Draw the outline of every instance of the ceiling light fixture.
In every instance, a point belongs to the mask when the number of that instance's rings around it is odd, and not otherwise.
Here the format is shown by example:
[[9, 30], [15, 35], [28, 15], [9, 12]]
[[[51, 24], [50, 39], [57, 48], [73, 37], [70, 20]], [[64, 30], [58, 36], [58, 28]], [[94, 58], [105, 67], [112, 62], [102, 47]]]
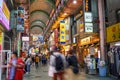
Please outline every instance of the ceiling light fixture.
[[64, 13], [64, 15], [67, 15], [67, 13]]
[[77, 2], [77, 0], [73, 0], [73, 4], [76, 4]]

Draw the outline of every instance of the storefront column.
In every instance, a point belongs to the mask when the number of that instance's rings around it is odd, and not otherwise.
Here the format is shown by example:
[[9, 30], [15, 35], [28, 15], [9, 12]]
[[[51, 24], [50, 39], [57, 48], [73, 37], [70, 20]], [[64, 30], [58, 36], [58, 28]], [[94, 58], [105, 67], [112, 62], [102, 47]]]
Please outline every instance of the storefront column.
[[98, 0], [98, 8], [99, 16], [99, 20], [100, 24], [99, 22], [99, 27], [100, 33], [99, 31], [100, 35], [100, 42], [101, 56], [101, 60], [104, 60], [105, 62], [105, 34], [106, 36], [105, 31], [105, 19], [104, 6], [104, 0]]

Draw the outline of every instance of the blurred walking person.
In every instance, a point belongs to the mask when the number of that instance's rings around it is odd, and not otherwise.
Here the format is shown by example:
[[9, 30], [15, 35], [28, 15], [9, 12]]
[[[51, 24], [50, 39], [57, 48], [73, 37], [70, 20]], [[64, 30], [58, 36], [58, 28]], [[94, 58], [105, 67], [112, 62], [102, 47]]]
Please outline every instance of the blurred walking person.
[[26, 73], [29, 74], [30, 74], [30, 70], [31, 62], [31, 57], [29, 56], [27, 56], [27, 58], [25, 62], [26, 68]]
[[35, 64], [36, 70], [39, 66], [39, 56], [37, 54], [35, 57]]
[[62, 80], [64, 80], [64, 71], [66, 62], [65, 57], [61, 52], [60, 54], [60, 48], [59, 48], [54, 45], [52, 46], [51, 46], [53, 51], [51, 56], [50, 57], [50, 66], [52, 66], [52, 70], [48, 73], [51, 73], [51, 75], [53, 78], [53, 80], [59, 80], [57, 79]]
[[16, 69], [15, 78], [14, 80], [23, 80], [24, 72], [25, 64], [23, 60], [21, 59], [23, 58], [18, 58], [17, 61]]
[[16, 67], [17, 63], [17, 52], [14, 51], [11, 56], [11, 60], [8, 65], [9, 69], [8, 77], [7, 80], [15, 80]]

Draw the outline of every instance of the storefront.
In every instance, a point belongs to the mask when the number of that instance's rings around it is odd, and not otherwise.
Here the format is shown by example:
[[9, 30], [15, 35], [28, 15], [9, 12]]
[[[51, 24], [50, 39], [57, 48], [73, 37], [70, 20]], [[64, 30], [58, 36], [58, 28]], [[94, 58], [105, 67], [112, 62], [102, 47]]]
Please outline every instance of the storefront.
[[[80, 39], [79, 44], [80, 55], [79, 53], [80, 57], [80, 63], [82, 67], [84, 64], [84, 62], [89, 64], [86, 64], [90, 66], [89, 63], [92, 63], [91, 60], [93, 57], [95, 60], [99, 58], [100, 60], [100, 46], [99, 39], [100, 41], [98, 34], [94, 34], [96, 35], [92, 35], [88, 37]], [[97, 69], [97, 67], [98, 66], [94, 65], [94, 69]], [[86, 58], [86, 62], [85, 60]], [[95, 63], [96, 65], [96, 62]]]
[[110, 74], [114, 75], [115, 76], [119, 75], [118, 74], [118, 72], [120, 64], [120, 23], [116, 23], [118, 24], [115, 24], [111, 26], [107, 27], [106, 32], [107, 30], [107, 44], [109, 45], [108, 48], [107, 56], [108, 56], [109, 70]]

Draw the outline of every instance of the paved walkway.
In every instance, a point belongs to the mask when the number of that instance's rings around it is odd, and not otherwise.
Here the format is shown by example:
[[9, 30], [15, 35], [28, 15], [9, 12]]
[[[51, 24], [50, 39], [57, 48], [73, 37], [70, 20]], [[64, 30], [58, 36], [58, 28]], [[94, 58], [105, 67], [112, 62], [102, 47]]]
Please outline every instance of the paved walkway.
[[[47, 66], [43, 66], [41, 67], [37, 69], [36, 70], [33, 66], [32, 69], [32, 70], [30, 74], [28, 75], [29, 74], [25, 74], [24, 79], [25, 80], [52, 80], [48, 75], [48, 67]], [[101, 77], [94, 75], [87, 75], [82, 72], [80, 74], [76, 75], [72, 74], [72, 72], [70, 70], [69, 68], [66, 72], [68, 74], [65, 75], [65, 79], [68, 80], [117, 80], [109, 77]]]

